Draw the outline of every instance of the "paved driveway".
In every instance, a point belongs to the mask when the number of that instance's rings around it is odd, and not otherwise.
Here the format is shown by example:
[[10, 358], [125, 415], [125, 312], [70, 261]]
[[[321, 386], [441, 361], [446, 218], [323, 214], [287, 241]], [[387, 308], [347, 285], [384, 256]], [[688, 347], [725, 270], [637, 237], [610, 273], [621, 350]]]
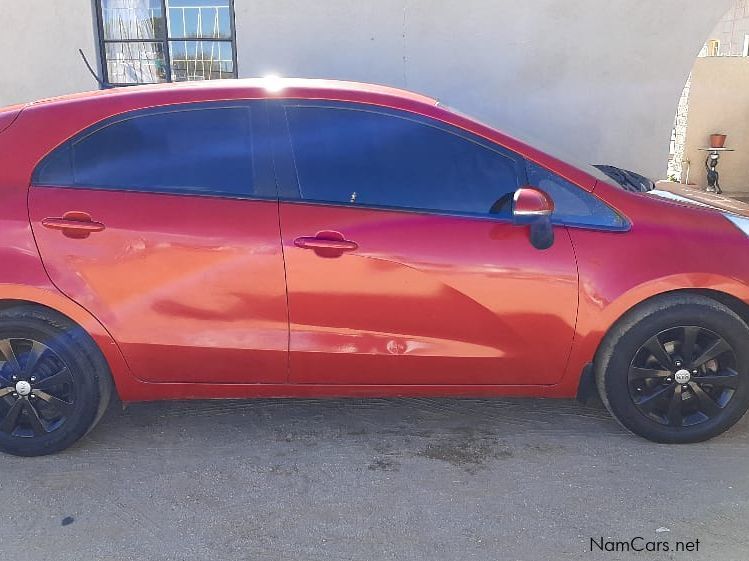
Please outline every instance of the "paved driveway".
[[[132, 405], [124, 411], [115, 407], [92, 434], [70, 451], [38, 460], [1, 457], [0, 558], [14, 561], [195, 560], [416, 560], [705, 559], [727, 561], [749, 558], [749, 418], [725, 436], [697, 446], [659, 446], [624, 433], [605, 412], [567, 401], [509, 400], [390, 399], [345, 401], [273, 400]], [[615, 553], [590, 553], [590, 537], [629, 540], [635, 536], [671, 542], [700, 539], [699, 554], [630, 555]]]

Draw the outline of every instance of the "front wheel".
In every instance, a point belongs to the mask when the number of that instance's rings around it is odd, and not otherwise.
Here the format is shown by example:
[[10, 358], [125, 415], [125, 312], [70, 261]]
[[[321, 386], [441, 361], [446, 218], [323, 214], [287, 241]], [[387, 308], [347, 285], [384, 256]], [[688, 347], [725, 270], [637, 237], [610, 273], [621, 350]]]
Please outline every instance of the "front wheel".
[[601, 398], [612, 415], [628, 430], [653, 441], [667, 443], [689, 443], [703, 441], [722, 433], [735, 424], [749, 408], [749, 328], [740, 317], [727, 307], [708, 298], [694, 295], [672, 295], [655, 299], [634, 309], [612, 329], [603, 342], [595, 360], [596, 380]]
[[100, 418], [109, 401], [112, 385], [106, 365], [94, 343], [80, 328], [65, 318], [47, 310], [31, 306], [19, 306], [0, 311], [0, 451], [22, 456], [36, 456], [54, 453], [68, 447], [89, 431]]

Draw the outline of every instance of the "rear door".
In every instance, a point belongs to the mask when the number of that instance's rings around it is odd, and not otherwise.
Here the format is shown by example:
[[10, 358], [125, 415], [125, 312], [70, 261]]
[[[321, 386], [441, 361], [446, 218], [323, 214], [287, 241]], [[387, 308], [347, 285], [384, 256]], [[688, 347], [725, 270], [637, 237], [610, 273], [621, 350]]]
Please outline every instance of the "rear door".
[[262, 140], [266, 122], [263, 102], [186, 105], [129, 113], [98, 124], [62, 145], [42, 162], [35, 172], [29, 198], [30, 219], [45, 267], [56, 287], [94, 314], [115, 337], [135, 375], [146, 381], [231, 383], [284, 382], [287, 377], [288, 329], [284, 269], [279, 233], [277, 196], [270, 158]]

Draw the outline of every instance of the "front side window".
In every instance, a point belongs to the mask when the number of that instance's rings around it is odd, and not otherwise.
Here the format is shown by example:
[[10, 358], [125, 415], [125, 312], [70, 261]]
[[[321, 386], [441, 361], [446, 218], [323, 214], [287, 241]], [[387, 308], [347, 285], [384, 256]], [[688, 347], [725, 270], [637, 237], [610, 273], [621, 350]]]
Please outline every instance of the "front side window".
[[307, 106], [286, 106], [286, 113], [298, 177], [300, 197], [304, 200], [328, 202], [347, 205], [414, 209], [474, 215], [488, 215], [497, 200], [517, 189], [522, 166], [517, 158], [445, 128], [414, 119], [371, 110]]
[[34, 175], [35, 184], [169, 193], [173, 192], [235, 196], [263, 196], [262, 189], [254, 179], [253, 148], [250, 110], [246, 107], [222, 107], [155, 112], [126, 116], [96, 127], [67, 142], [42, 161]]
[[115, 85], [143, 84], [176, 81], [201, 80], [237, 77], [232, 0], [97, 0], [100, 40], [105, 82]]
[[609, 229], [623, 229], [627, 227], [627, 222], [618, 214], [595, 196], [539, 165], [529, 161], [527, 165], [527, 175], [529, 184], [547, 193], [553, 199], [555, 208], [551, 219], [556, 223], [574, 226], [600, 228]]

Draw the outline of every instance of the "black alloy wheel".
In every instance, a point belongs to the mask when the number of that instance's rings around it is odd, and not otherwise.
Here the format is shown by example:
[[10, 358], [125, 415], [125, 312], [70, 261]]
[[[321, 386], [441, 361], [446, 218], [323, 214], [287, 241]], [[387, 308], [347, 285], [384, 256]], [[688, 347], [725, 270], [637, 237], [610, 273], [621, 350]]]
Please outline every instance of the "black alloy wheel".
[[27, 438], [39, 437], [60, 429], [68, 420], [74, 410], [76, 395], [75, 381], [67, 365], [51, 348], [39, 341], [21, 338], [6, 338], [0, 340], [0, 432], [14, 437]]
[[721, 434], [737, 423], [749, 408], [749, 325], [734, 309], [705, 295], [689, 293], [671, 293], [655, 297], [632, 308], [611, 327], [599, 347], [594, 360], [594, 370], [599, 393], [605, 406], [623, 427], [654, 442], [680, 444], [701, 442]]
[[56, 453], [69, 447], [89, 432], [101, 418], [109, 403], [113, 390], [112, 378], [106, 360], [92, 337], [81, 327], [63, 315], [42, 306], [21, 303], [0, 309], [0, 451], [20, 456], [38, 456]]
[[629, 393], [637, 409], [645, 416], [661, 424], [676, 427], [698, 425], [718, 416], [722, 413], [744, 381], [736, 369], [737, 362], [735, 350], [722, 336], [702, 327], [689, 325], [676, 327], [660, 332], [640, 347], [631, 363], [628, 375]]

